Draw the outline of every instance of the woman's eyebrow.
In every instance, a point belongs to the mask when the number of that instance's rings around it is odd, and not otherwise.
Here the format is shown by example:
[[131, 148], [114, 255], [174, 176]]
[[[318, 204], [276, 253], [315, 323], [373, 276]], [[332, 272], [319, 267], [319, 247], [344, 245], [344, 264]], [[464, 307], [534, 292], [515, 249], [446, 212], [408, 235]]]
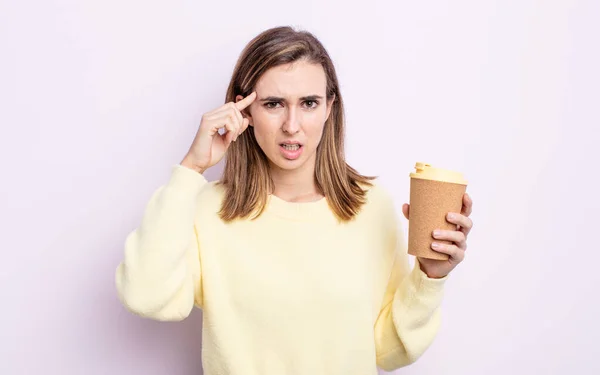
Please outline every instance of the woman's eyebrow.
[[[286, 101], [285, 98], [273, 96], [269, 96], [269, 97], [259, 99], [259, 101], [264, 102], [268, 101], [271, 102], [282, 102]], [[322, 100], [323, 98], [322, 96], [318, 95], [310, 95], [302, 97], [301, 96], [300, 100], [305, 101]]]

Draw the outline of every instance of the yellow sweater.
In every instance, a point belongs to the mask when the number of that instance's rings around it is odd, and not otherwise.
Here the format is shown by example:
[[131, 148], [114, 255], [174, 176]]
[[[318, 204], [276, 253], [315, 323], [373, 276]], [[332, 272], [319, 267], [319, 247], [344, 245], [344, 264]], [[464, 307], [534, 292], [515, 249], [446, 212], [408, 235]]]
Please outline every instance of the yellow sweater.
[[410, 271], [405, 240], [390, 195], [377, 183], [368, 191], [368, 202], [352, 222], [338, 223], [324, 198], [318, 202], [290, 203], [271, 194], [266, 211], [257, 219], [225, 223], [217, 216], [224, 190], [200, 174], [180, 165], [174, 165], [168, 182], [154, 193], [147, 205], [141, 224], [126, 238], [124, 258], [116, 270], [116, 285], [120, 299], [129, 311], [141, 316], [162, 321], [177, 321], [187, 317], [195, 305], [203, 310], [202, 362], [205, 375], [280, 375], [284, 374], [337, 375], [354, 375], [377, 374], [376, 365], [387, 371], [413, 363], [431, 344], [439, 328], [443, 286], [447, 279], [430, 279], [421, 271], [417, 261]]

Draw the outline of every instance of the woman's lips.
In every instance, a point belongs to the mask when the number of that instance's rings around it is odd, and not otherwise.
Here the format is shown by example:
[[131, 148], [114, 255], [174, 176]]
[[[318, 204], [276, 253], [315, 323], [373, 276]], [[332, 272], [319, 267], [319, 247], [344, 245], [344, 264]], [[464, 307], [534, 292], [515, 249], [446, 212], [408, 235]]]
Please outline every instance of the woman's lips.
[[283, 157], [289, 160], [294, 160], [299, 158], [302, 153], [303, 149], [302, 145], [298, 143], [283, 143], [278, 147], [280, 147], [280, 151]]

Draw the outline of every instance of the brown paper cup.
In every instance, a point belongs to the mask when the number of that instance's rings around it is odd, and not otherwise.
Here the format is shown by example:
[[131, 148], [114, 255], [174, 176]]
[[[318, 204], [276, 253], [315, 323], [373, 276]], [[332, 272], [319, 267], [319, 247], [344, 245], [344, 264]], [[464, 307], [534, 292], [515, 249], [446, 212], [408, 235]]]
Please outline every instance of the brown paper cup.
[[449, 241], [437, 240], [432, 237], [434, 229], [451, 230], [456, 230], [456, 225], [448, 222], [446, 218], [449, 212], [461, 213], [463, 197], [466, 191], [467, 183], [459, 173], [435, 168], [430, 168], [430, 164], [416, 163], [417, 173], [411, 173], [408, 248], [408, 253], [418, 257], [442, 260], [447, 260], [450, 256], [433, 250], [431, 246], [433, 242], [453, 244]]

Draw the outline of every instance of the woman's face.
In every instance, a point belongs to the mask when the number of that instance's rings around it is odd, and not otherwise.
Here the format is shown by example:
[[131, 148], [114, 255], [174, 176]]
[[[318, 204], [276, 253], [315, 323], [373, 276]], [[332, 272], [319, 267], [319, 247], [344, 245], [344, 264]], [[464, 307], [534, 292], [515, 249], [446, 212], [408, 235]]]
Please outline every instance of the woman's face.
[[316, 160], [316, 150], [321, 139], [325, 122], [330, 114], [332, 101], [326, 102], [326, 77], [323, 66], [301, 60], [294, 63], [278, 66], [270, 69], [264, 73], [257, 83], [255, 89], [258, 96], [248, 109], [250, 123], [253, 127], [255, 136], [259, 145], [270, 161], [272, 167], [288, 171], [302, 168], [313, 168]]

